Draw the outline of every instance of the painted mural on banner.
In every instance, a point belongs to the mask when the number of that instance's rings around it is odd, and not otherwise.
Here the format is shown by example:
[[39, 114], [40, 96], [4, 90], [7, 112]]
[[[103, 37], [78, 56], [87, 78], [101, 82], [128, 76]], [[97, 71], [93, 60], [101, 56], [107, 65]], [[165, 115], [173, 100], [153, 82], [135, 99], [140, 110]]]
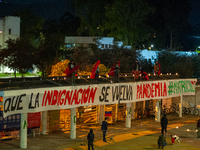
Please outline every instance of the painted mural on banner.
[[187, 80], [161, 80], [150, 82], [151, 81], [142, 82], [126, 83], [104, 84], [100, 84], [76, 86], [55, 87], [49, 88], [43, 88], [22, 90], [4, 91], [4, 98], [3, 103], [4, 107], [3, 112], [4, 117], [14, 114], [19, 113], [25, 113], [38, 112], [48, 110], [53, 110], [66, 109], [76, 107], [92, 105], [114, 104], [117, 103], [126, 103], [144, 100], [147, 99], [155, 99], [171, 97], [178, 95], [187, 94], [195, 95], [195, 89], [196, 79], [189, 79]]

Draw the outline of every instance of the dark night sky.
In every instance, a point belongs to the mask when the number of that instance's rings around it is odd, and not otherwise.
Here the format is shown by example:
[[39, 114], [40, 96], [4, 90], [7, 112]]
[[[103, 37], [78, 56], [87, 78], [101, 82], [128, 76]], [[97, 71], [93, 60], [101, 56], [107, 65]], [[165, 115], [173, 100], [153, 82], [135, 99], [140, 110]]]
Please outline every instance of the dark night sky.
[[[73, 14], [74, 14], [74, 12], [71, 6], [71, 2], [74, 0], [7, 0], [7, 3], [5, 4], [0, 5], [0, 16], [12, 15], [14, 12], [19, 11], [23, 9], [29, 9], [37, 16], [43, 17], [44, 18], [49, 21], [52, 20], [59, 20], [62, 15], [67, 11], [68, 11]], [[0, 0], [0, 1], [4, 1], [2, 0]]]
[[[56, 19], [57, 20], [63, 15], [65, 11], [70, 11], [68, 12], [74, 13], [73, 8], [72, 10], [70, 3], [74, 0], [7, 0], [7, 2], [6, 7], [0, 7], [0, 14], [1, 16], [10, 15], [17, 10], [19, 10], [25, 8], [29, 8], [37, 15], [43, 17], [48, 20], [52, 20]], [[190, 20], [189, 20], [191, 25], [195, 25], [200, 23], [200, 0], [189, 0], [192, 4], [192, 10], [190, 16]], [[3, 1], [4, 0], [0, 0], [1, 1]]]

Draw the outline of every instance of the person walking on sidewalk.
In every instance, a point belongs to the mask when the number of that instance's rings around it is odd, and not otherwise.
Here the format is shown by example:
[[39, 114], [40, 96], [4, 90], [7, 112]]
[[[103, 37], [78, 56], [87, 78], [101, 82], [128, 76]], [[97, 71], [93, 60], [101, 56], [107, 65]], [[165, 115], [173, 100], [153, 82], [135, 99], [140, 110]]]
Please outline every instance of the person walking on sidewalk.
[[107, 142], [105, 136], [106, 136], [107, 126], [107, 118], [104, 119], [106, 120], [102, 122], [101, 130], [103, 131], [103, 141], [106, 142]]
[[164, 134], [164, 129], [165, 131], [166, 136], [167, 134], [167, 130], [168, 120], [166, 116], [166, 115], [165, 113], [161, 120], [161, 126], [162, 130], [161, 128], [161, 133]]
[[200, 118], [197, 122], [197, 138], [200, 138]]
[[88, 150], [90, 150], [90, 146], [92, 149], [93, 150], [94, 150], [93, 145], [94, 140], [94, 136], [93, 129], [90, 129], [90, 134], [89, 132], [87, 136], [88, 142]]

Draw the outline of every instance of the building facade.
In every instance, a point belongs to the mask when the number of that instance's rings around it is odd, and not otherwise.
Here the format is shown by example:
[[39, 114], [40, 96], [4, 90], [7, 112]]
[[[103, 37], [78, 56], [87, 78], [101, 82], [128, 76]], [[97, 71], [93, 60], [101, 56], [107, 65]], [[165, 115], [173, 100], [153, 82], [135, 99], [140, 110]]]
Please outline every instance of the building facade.
[[[0, 46], [1, 48], [5, 48], [7, 46], [5, 42], [10, 38], [12, 39], [16, 39], [20, 37], [20, 17], [12, 16], [6, 16], [1, 18], [0, 19]], [[0, 73], [9, 72], [14, 72], [11, 70], [7, 67], [1, 65], [0, 68]]]
[[87, 47], [91, 47], [92, 45], [96, 45], [98, 48], [103, 50], [104, 49], [112, 49], [114, 45], [119, 47], [123, 46], [123, 42], [116, 41], [115, 42], [113, 37], [97, 37], [81, 36], [66, 36], [65, 39], [65, 43], [67, 48], [80, 47], [80, 46]]

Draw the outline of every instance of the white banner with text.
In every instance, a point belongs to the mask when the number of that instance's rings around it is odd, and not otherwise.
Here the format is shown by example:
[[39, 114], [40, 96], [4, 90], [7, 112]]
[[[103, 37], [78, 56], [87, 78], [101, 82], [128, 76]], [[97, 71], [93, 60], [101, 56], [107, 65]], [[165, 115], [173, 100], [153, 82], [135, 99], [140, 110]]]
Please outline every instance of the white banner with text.
[[69, 109], [70, 108], [83, 106], [94, 105], [114, 104], [119, 103], [126, 103], [146, 100], [153, 99], [159, 99], [184, 95], [195, 95], [195, 88], [197, 80], [195, 79], [180, 79], [178, 80], [164, 80], [150, 81], [127, 83], [101, 84], [86, 85], [78, 86], [66, 86], [60, 87], [42, 88], [21, 90], [1, 91], [3, 99], [3, 116], [5, 117], [9, 115], [20, 113], [27, 113], [44, 111], [49, 110]]

